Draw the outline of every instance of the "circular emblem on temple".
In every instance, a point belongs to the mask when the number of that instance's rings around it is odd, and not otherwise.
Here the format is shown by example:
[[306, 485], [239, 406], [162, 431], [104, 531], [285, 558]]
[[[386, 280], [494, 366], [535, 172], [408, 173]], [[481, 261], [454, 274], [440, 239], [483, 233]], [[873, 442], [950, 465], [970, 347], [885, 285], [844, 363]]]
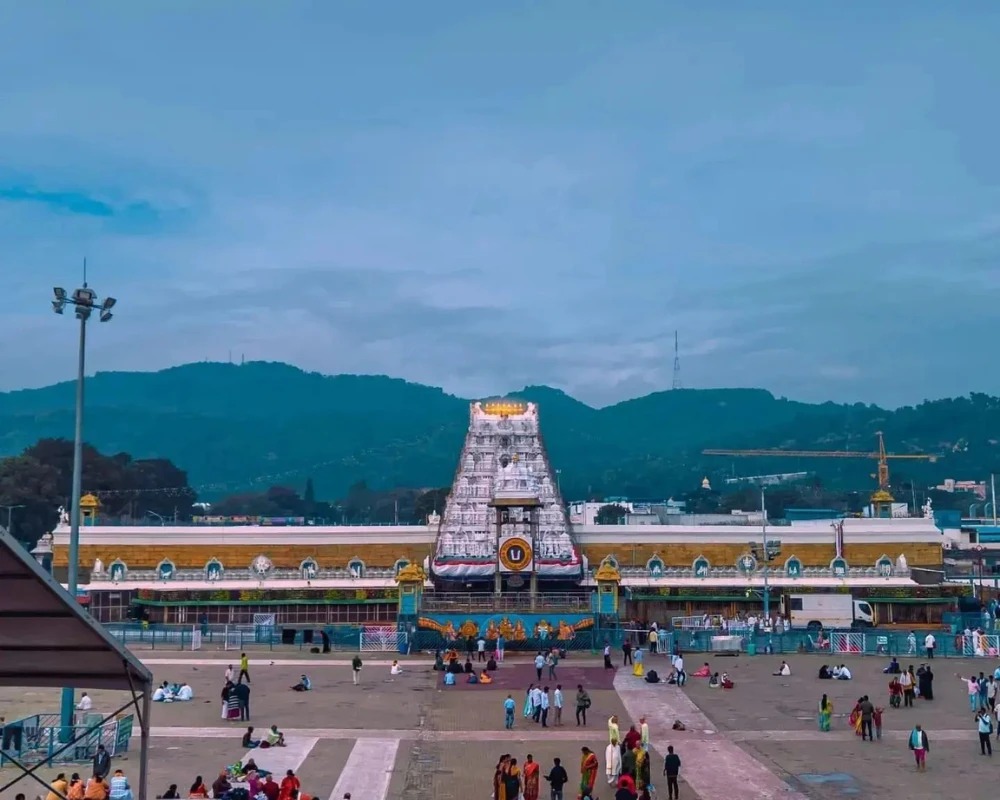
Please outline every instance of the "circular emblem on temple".
[[499, 557], [502, 566], [512, 571], [520, 571], [524, 569], [531, 563], [532, 557], [531, 545], [524, 539], [515, 537], [505, 540], [501, 545], [499, 551]]

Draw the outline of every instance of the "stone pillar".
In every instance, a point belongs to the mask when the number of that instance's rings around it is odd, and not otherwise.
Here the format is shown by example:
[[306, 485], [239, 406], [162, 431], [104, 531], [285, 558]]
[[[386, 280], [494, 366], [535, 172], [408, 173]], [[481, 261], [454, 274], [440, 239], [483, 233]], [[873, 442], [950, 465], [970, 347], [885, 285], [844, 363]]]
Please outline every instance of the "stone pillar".
[[500, 568], [499, 555], [502, 527], [502, 519], [503, 509], [496, 505], [493, 509], [495, 516], [494, 520], [495, 524], [495, 546], [494, 550], [496, 554], [495, 571], [495, 595], [500, 596], [502, 592], [502, 576]]

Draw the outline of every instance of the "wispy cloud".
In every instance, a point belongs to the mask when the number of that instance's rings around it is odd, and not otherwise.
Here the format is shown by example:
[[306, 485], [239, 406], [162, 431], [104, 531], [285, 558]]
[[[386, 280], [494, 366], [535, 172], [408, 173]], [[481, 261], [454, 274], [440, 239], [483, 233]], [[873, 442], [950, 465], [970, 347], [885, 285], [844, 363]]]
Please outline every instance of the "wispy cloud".
[[[120, 298], [115, 321], [92, 334], [91, 365], [96, 368], [154, 368], [233, 353], [292, 362], [314, 370], [389, 373], [472, 396], [548, 382], [598, 404], [671, 385], [674, 329], [680, 330], [682, 377], [686, 386], [761, 385], [787, 396], [901, 403], [974, 389], [1000, 392], [972, 342], [991, 340], [1000, 289], [996, 138], [1000, 111], [986, 103], [1000, 18], [992, 3], [954, 8], [917, 1], [901, 12], [880, 5], [849, 19], [795, 3], [714, 13], [679, 3], [645, 2], [587, 6], [510, 2], [501, 13], [463, 5], [416, 13], [410, 3], [353, 11], [315, 6], [305, 13], [253, 2], [239, 15], [204, 4], [147, 5], [94, 20], [82, 9], [63, 8], [58, 26], [44, 10], [25, 4], [5, 12], [5, 29], [37, 32], [0, 49], [0, 73], [24, 76], [0, 108], [0, 263], [16, 313], [0, 315], [0, 337], [19, 346], [0, 350], [0, 388], [45, 383], [73, 372], [68, 333], [46, 310], [48, 286], [70, 282], [86, 254], [96, 288]], [[107, 46], [83, 53], [81, 42], [99, 38]]]

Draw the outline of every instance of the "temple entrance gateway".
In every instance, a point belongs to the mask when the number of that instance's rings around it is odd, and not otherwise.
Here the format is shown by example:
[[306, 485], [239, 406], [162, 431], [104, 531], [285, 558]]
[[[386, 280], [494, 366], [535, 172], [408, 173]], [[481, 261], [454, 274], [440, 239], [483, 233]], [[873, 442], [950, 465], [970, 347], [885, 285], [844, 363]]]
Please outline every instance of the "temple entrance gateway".
[[515, 455], [513, 459], [499, 468], [489, 506], [493, 515], [497, 558], [494, 576], [494, 593], [499, 595], [506, 591], [523, 591], [526, 580], [533, 610], [538, 591], [535, 549], [538, 539], [539, 511], [542, 505], [536, 479]]

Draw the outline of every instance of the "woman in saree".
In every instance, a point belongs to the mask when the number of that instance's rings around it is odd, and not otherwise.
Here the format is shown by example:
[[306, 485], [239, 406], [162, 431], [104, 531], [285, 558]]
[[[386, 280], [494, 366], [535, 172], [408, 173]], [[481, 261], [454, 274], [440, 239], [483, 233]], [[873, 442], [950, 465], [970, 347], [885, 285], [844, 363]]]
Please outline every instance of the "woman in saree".
[[533, 760], [533, 756], [528, 753], [523, 769], [523, 792], [524, 800], [538, 800], [540, 779], [539, 768], [539, 764]]
[[500, 758], [496, 766], [493, 781], [493, 800], [506, 800], [505, 785], [504, 779], [507, 765], [509, 758], [509, 754], [503, 754]]
[[830, 730], [833, 707], [827, 695], [824, 693], [819, 704], [819, 711], [818, 716], [819, 730], [823, 732], [829, 732]]
[[650, 766], [648, 753], [638, 746], [634, 749], [635, 757], [635, 781], [638, 792], [642, 792], [650, 784]]
[[597, 756], [587, 747], [582, 747], [580, 793], [580, 799], [587, 797], [592, 798], [598, 770], [599, 764]]
[[854, 730], [857, 736], [862, 736], [862, 715], [860, 707], [861, 705], [861, 700], [859, 699], [852, 711], [849, 717], [849, 723]]
[[532, 690], [535, 686], [531, 683], [527, 689], [525, 702], [523, 708], [523, 714], [524, 718], [532, 717], [534, 713], [534, 706], [532, 702]]
[[520, 768], [518, 767], [516, 758], [509, 758], [504, 774], [504, 780], [505, 796], [506, 800], [518, 800], [522, 791], [522, 776]]

